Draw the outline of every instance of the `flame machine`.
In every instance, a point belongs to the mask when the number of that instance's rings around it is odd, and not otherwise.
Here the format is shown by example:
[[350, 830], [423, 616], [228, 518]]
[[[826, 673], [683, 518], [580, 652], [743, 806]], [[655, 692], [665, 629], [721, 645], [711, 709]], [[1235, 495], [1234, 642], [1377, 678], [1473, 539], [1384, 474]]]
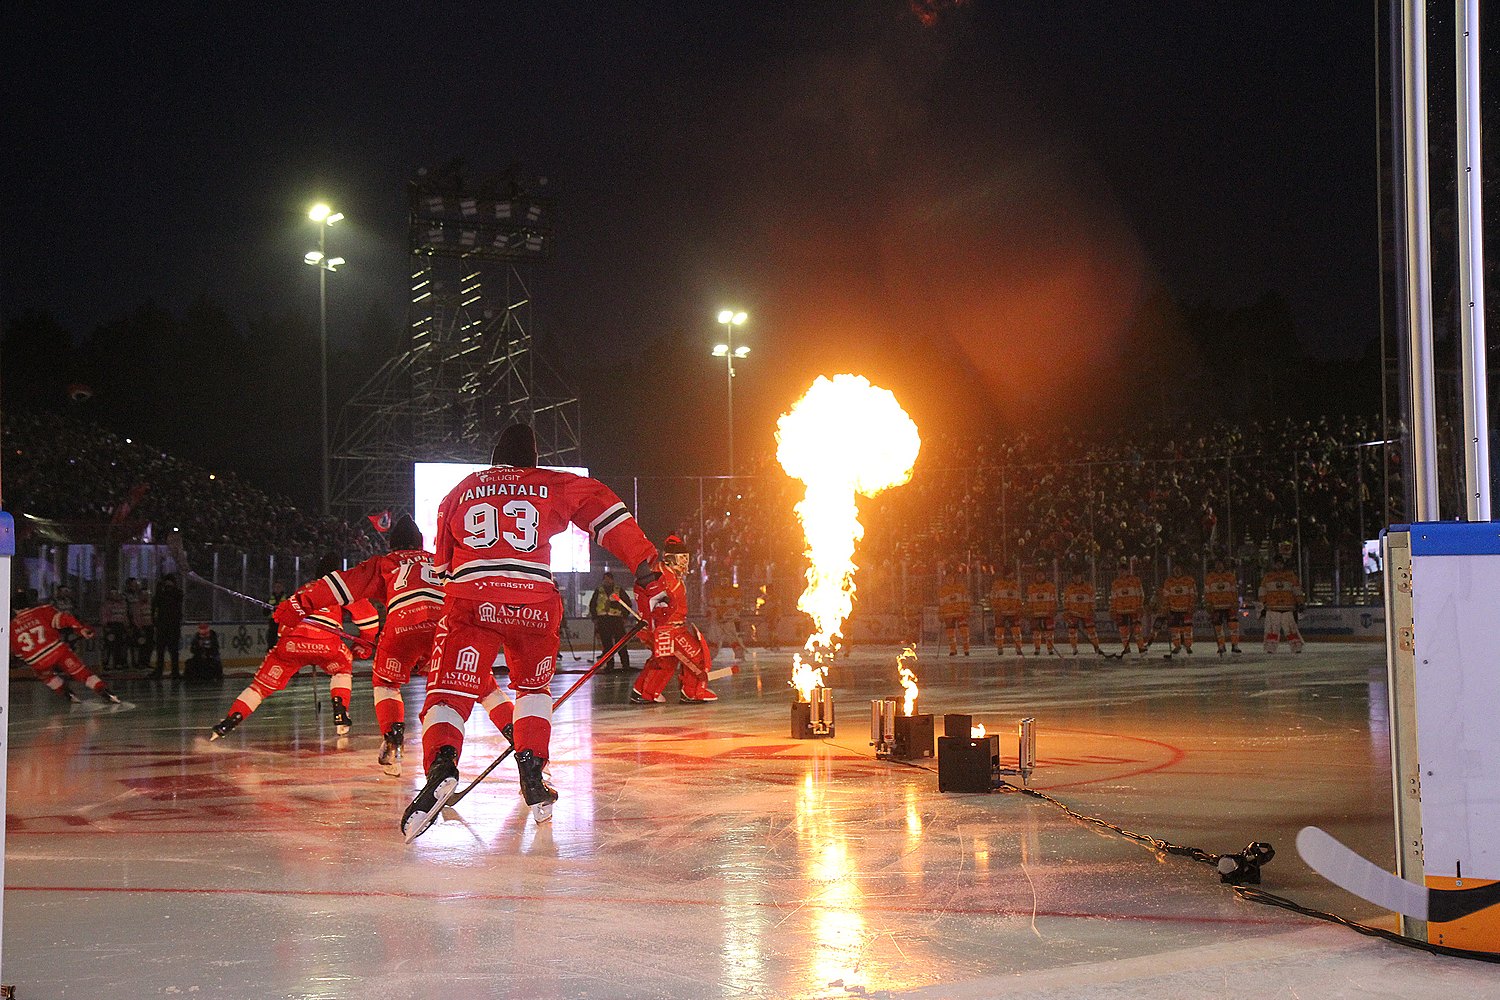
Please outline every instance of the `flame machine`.
[[807, 543], [807, 584], [796, 605], [812, 619], [813, 632], [794, 660], [791, 684], [799, 694], [791, 709], [793, 736], [804, 738], [833, 735], [833, 702], [826, 685], [827, 670], [840, 645], [841, 630], [853, 610], [856, 545], [865, 532], [858, 518], [858, 496], [871, 497], [910, 480], [921, 441], [915, 424], [889, 391], [875, 386], [861, 376], [842, 374], [829, 378], [822, 375], [777, 423], [777, 457], [787, 475], [804, 482], [804, 498], [794, 506]]
[[1000, 786], [1004, 776], [1019, 775], [1025, 785], [1036, 766], [1036, 732], [1034, 717], [1022, 718], [1018, 728], [1017, 767], [1013, 769], [1001, 767], [1000, 734], [986, 734], [983, 726], [973, 726], [971, 715], [949, 714], [944, 716], [944, 736], [937, 739], [939, 792], [991, 792]]

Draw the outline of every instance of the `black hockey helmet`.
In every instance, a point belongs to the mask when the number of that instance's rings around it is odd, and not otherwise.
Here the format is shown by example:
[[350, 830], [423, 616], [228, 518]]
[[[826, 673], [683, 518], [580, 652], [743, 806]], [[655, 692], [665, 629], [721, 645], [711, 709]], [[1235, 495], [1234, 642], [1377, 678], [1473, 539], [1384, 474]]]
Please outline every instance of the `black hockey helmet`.
[[533, 467], [537, 466], [538, 454], [535, 433], [530, 425], [523, 423], [514, 423], [507, 426], [501, 433], [492, 452], [492, 465], [505, 465], [517, 467]]
[[418, 550], [423, 547], [423, 537], [418, 527], [410, 515], [403, 514], [396, 521], [387, 533], [387, 540], [390, 551]]
[[316, 577], [320, 577], [328, 575], [341, 569], [342, 560], [339, 556], [331, 552], [322, 555], [317, 564]]
[[670, 534], [664, 541], [662, 551], [663, 555], [674, 555], [679, 554], [686, 555], [690, 555], [689, 550], [684, 541], [677, 534]]

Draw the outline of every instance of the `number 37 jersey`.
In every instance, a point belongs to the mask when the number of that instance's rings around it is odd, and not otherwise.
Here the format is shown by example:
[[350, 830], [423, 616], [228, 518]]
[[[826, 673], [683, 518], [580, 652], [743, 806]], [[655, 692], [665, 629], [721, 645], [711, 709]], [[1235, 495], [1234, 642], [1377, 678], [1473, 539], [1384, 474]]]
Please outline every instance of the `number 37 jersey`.
[[481, 470], [466, 477], [443, 499], [438, 512], [435, 567], [446, 578], [445, 594], [453, 598], [527, 605], [552, 598], [558, 593], [551, 572], [551, 539], [572, 523], [589, 533], [592, 540], [612, 553], [630, 570], [656, 558], [657, 552], [617, 495], [595, 479], [557, 470], [503, 465]]

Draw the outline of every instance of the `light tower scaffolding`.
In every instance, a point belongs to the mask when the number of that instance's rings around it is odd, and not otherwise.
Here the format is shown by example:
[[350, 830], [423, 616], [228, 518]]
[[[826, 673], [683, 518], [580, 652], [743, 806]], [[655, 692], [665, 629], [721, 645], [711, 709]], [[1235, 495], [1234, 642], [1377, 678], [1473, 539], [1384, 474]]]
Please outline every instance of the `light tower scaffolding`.
[[334, 505], [345, 515], [384, 509], [411, 510], [414, 461], [483, 462], [503, 426], [519, 419], [535, 426], [541, 461], [555, 465], [582, 465], [579, 402], [534, 346], [534, 287], [538, 269], [551, 253], [553, 202], [540, 194], [546, 179], [522, 181], [513, 168], [497, 179], [469, 183], [457, 161], [437, 172], [420, 171], [409, 187], [410, 304], [408, 348], [386, 364], [343, 408], [336, 433]]

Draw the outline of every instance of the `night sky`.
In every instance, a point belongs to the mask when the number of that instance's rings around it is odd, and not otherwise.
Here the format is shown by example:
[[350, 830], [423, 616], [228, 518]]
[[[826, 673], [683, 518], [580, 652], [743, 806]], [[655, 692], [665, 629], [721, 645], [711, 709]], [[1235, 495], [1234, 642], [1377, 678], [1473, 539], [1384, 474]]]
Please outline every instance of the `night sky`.
[[316, 308], [316, 274], [299, 260], [317, 237], [305, 207], [322, 197], [347, 214], [329, 249], [351, 260], [330, 286], [334, 338], [379, 306], [399, 325], [405, 317], [405, 188], [415, 168], [463, 157], [477, 174], [517, 163], [547, 177], [560, 211], [559, 249], [540, 282], [539, 308], [563, 369], [636, 356], [652, 338], [675, 331], [702, 337], [704, 382], [723, 375], [708, 353], [721, 304], [746, 308], [753, 354], [735, 388], [754, 436], [817, 370], [855, 367], [912, 394], [919, 412], [944, 384], [943, 356], [961, 357], [984, 376], [975, 391], [1002, 398], [1059, 365], [1119, 368], [1111, 345], [1150, 289], [1235, 307], [1273, 290], [1289, 301], [1303, 342], [1316, 353], [1357, 355], [1378, 332], [1375, 25], [1369, 4], [1321, 4], [1293, 16], [1277, 5], [1075, 4], [971, 0], [924, 22], [906, 0], [841, 0], [791, 5], [426, 3], [255, 9], [179, 4], [87, 10], [32, 3], [9, 11], [3, 43], [7, 82], [3, 310], [46, 309], [79, 335], [149, 299], [174, 308], [206, 294], [243, 322], [266, 310]]

